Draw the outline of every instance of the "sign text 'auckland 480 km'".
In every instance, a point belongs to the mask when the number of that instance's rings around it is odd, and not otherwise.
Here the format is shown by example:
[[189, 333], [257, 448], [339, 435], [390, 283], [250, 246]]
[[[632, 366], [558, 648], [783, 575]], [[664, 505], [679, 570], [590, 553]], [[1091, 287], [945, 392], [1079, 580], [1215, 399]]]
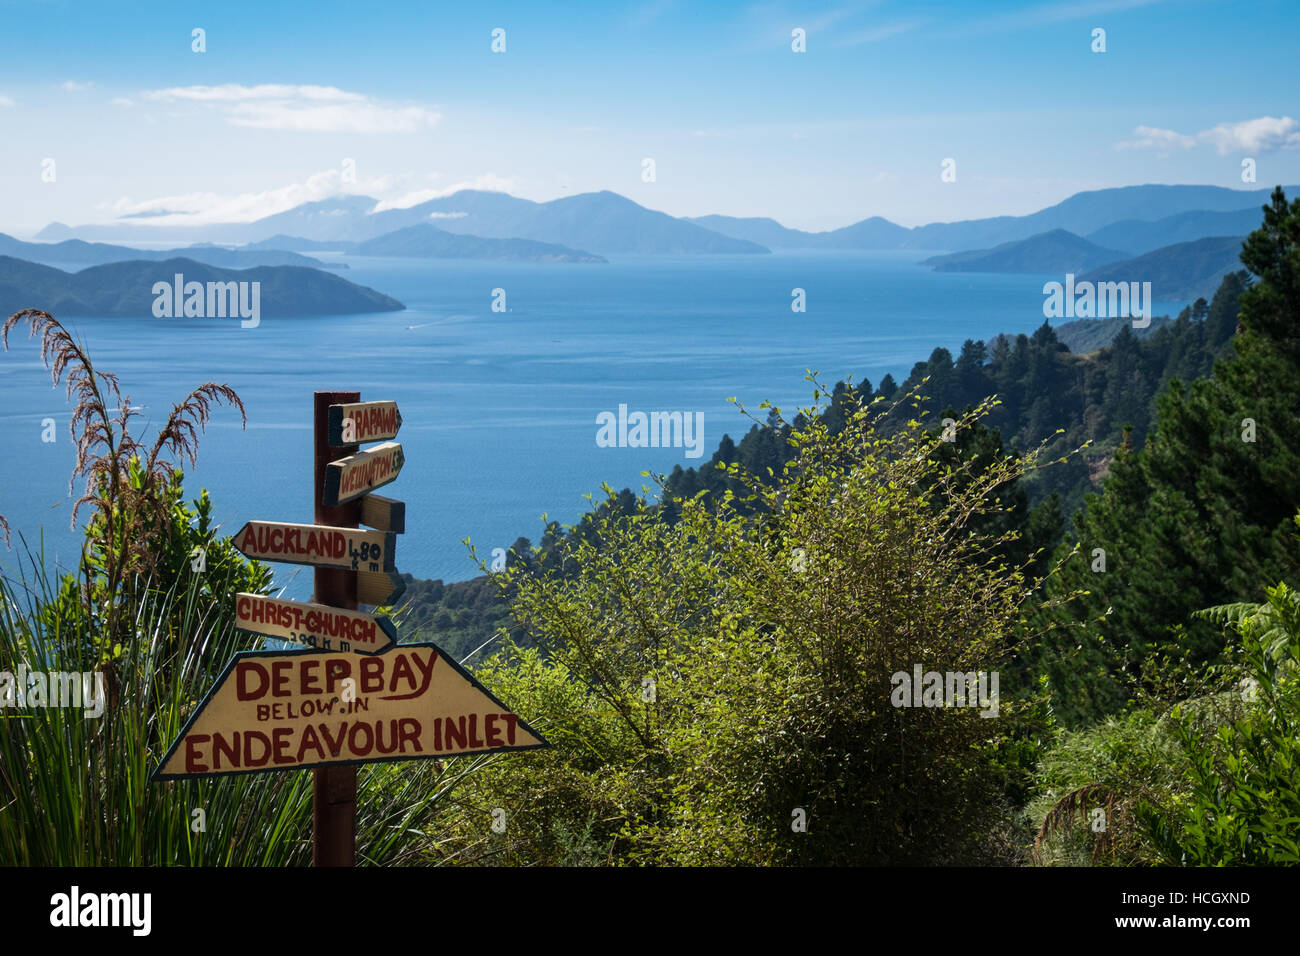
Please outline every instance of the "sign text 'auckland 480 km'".
[[260, 521], [249, 521], [233, 537], [234, 547], [247, 557], [264, 560], [364, 571], [393, 571], [396, 536], [392, 533], [321, 525], [310, 525]]

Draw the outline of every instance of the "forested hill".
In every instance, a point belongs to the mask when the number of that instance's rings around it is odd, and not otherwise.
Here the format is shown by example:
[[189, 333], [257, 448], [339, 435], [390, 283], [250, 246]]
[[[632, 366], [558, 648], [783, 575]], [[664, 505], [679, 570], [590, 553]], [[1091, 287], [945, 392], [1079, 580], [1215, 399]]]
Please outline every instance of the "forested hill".
[[[1172, 378], [1188, 381], [1208, 375], [1215, 360], [1229, 350], [1236, 325], [1237, 303], [1250, 275], [1243, 271], [1226, 277], [1210, 304], [1201, 299], [1149, 336], [1139, 338], [1125, 322], [1109, 346], [1086, 354], [1073, 354], [1046, 321], [1033, 335], [999, 336], [991, 344], [967, 339], [955, 360], [948, 348], [935, 348], [928, 360], [917, 363], [900, 387], [888, 374], [874, 390], [868, 381], [854, 386], [861, 394], [891, 398], [897, 390], [923, 386], [931, 415], [963, 410], [994, 394], [1003, 402], [984, 423], [998, 430], [1010, 449], [1023, 451], [1064, 428], [1051, 447], [1064, 451], [1090, 441], [1094, 444], [1077, 462], [1043, 471], [1030, 485], [1031, 501], [1058, 492], [1068, 514], [1074, 511], [1121, 441], [1125, 426], [1132, 426], [1131, 442], [1142, 443], [1150, 427], [1157, 395]], [[784, 466], [789, 448], [780, 435], [754, 425], [738, 444], [725, 435], [710, 461], [690, 470], [677, 467], [669, 477], [668, 490], [674, 496], [688, 497], [702, 490], [721, 492], [728, 484], [717, 466], [735, 462], [759, 474]]]
[[[1023, 451], [1063, 429], [1051, 442], [1054, 458], [1091, 440], [1092, 444], [1083, 454], [1034, 474], [1022, 487], [1028, 505], [1051, 505], [1039, 511], [1021, 508], [1020, 521], [1055, 525], [1035, 528], [1035, 537], [1049, 548], [1064, 531], [1062, 517], [1076, 513], [1086, 493], [1096, 488], [1119, 444], [1141, 445], [1151, 428], [1157, 396], [1174, 377], [1186, 382], [1209, 375], [1216, 359], [1230, 353], [1240, 296], [1248, 285], [1249, 273], [1242, 271], [1228, 275], [1210, 303], [1202, 299], [1150, 334], [1140, 337], [1125, 324], [1109, 346], [1084, 354], [1072, 353], [1046, 321], [1033, 335], [999, 336], [990, 344], [967, 339], [955, 359], [947, 348], [936, 348], [927, 361], [918, 362], [901, 386], [888, 374], [880, 383], [837, 384], [836, 393], [850, 389], [887, 399], [928, 379], [923, 389], [935, 428], [947, 412], [957, 413], [993, 394], [1003, 402], [983, 424], [997, 431], [1008, 449]], [[453, 584], [409, 578], [404, 614], [409, 628], [421, 631], [459, 659], [490, 640], [497, 626], [507, 624], [506, 609], [492, 580], [484, 576]], [[725, 434], [710, 460], [696, 468], [676, 468], [667, 478], [667, 498], [743, 490], [723, 472], [733, 462], [756, 474], [780, 473], [790, 451], [782, 433], [754, 424], [738, 443]], [[540, 546], [543, 562], [564, 530], [558, 523], [549, 525]], [[521, 538], [513, 545], [511, 560], [529, 551], [529, 539]], [[836, 407], [826, 411], [833, 427]]]

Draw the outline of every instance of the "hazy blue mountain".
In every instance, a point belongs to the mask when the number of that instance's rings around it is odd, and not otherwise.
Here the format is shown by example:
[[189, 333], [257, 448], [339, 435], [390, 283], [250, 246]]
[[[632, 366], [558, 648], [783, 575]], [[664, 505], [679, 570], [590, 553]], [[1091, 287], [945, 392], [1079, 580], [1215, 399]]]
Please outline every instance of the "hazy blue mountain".
[[365, 222], [367, 213], [377, 204], [375, 199], [363, 196], [343, 196], [303, 204], [286, 211], [249, 223], [221, 223], [198, 226], [147, 226], [124, 221], [114, 223], [71, 227], [56, 222], [41, 230], [35, 238], [43, 240], [59, 240], [74, 237], [89, 240], [139, 241], [214, 242], [241, 244], [266, 238], [279, 233], [322, 239], [365, 239], [376, 233], [356, 235], [356, 229]]
[[406, 308], [397, 300], [318, 269], [289, 266], [275, 266], [238, 270], [222, 269], [182, 257], [158, 262], [136, 260], [95, 266], [73, 273], [0, 255], [0, 313], [9, 314], [24, 308], [42, 308], [58, 316], [151, 316], [155, 298], [153, 287], [158, 281], [172, 283], [174, 275], [181, 274], [185, 282], [260, 282], [260, 311], [263, 318], [349, 314], [400, 310]]
[[745, 218], [712, 215], [690, 218], [689, 221], [724, 235], [757, 243], [773, 248], [790, 249], [816, 248], [831, 249], [898, 249], [902, 244], [910, 231], [881, 217], [872, 217], [836, 230], [813, 233], [785, 227], [771, 218]]
[[[607, 254], [768, 253], [766, 246], [714, 232], [697, 224], [646, 208], [611, 191], [581, 194], [540, 204], [499, 193], [464, 190], [399, 212], [419, 215], [422, 222], [435, 215], [438, 228], [453, 233], [495, 238], [524, 238]], [[376, 219], [392, 220], [390, 212], [377, 214]]]
[[820, 245], [819, 234], [788, 228], [773, 219], [764, 217], [735, 217], [720, 215], [708, 215], [699, 217], [685, 217], [687, 221], [726, 236], [759, 244], [773, 249], [810, 248]]
[[1085, 273], [1076, 279], [1076, 284], [1081, 281], [1151, 281], [1153, 298], [1170, 301], [1192, 301], [1199, 297], [1212, 298], [1225, 274], [1242, 268], [1239, 258], [1244, 237], [1210, 237], [1171, 245], [1134, 258], [1109, 264]]
[[[352, 196], [307, 203], [251, 223], [209, 227], [193, 238], [217, 241], [258, 242], [280, 234], [327, 242], [347, 241], [360, 242], [415, 225], [432, 223], [444, 231], [487, 238], [528, 239], [599, 253], [677, 254], [696, 253], [767, 253], [765, 246], [716, 233], [693, 223], [654, 211], [612, 192], [590, 193], [539, 203], [498, 192], [466, 190], [407, 208], [370, 212], [377, 202], [369, 197]], [[79, 236], [87, 237], [147, 227], [85, 227], [74, 230]], [[50, 226], [38, 238], [62, 238], [62, 230]], [[194, 233], [193, 227], [177, 231], [177, 235]], [[170, 234], [153, 227], [149, 235]]]
[[1261, 218], [1260, 210], [1254, 206], [1242, 210], [1227, 212], [1192, 211], [1153, 221], [1124, 220], [1104, 227], [1087, 236], [1089, 240], [1099, 244], [1131, 250], [1134, 255], [1140, 255], [1166, 246], [1207, 237], [1240, 235], [1244, 237], [1259, 226]]
[[357, 243], [346, 240], [318, 240], [282, 234], [277, 234], [266, 239], [244, 244], [241, 248], [245, 250], [290, 250], [298, 252], [329, 251], [348, 251]]
[[[1032, 214], [930, 224], [908, 229], [874, 216], [840, 229], [816, 234], [788, 229], [772, 220], [723, 217], [677, 218], [648, 209], [613, 192], [588, 193], [540, 203], [497, 192], [466, 190], [407, 208], [372, 212], [378, 202], [366, 196], [347, 196], [313, 202], [252, 222], [178, 228], [144, 226], [128, 222], [72, 228], [55, 222], [37, 234], [40, 239], [170, 238], [188, 242], [259, 243], [278, 234], [325, 242], [364, 241], [414, 225], [430, 223], [447, 232], [490, 238], [530, 239], [600, 253], [762, 253], [772, 246], [802, 248], [906, 248], [952, 251], [983, 249], [1060, 229], [1094, 240], [1093, 234], [1116, 223], [1156, 223], [1185, 213], [1250, 213], [1255, 224], [1270, 189], [1242, 190], [1196, 185], [1142, 185], [1082, 192]], [[1111, 239], [1097, 244], [1125, 247]]]
[[689, 220], [726, 235], [761, 243], [773, 248], [819, 248], [874, 249], [909, 248], [954, 251], [982, 250], [1059, 230], [1070, 232], [1102, 247], [1140, 254], [1168, 244], [1214, 235], [1246, 234], [1259, 223], [1261, 205], [1266, 203], [1270, 189], [1237, 190], [1214, 186], [1181, 186], [1145, 185], [1081, 192], [1033, 214], [931, 224], [909, 229], [876, 216], [835, 231], [816, 233], [788, 229], [771, 218], [742, 218], [712, 215]]
[[71, 264], [85, 266], [132, 260], [158, 261], [180, 257], [224, 268], [250, 268], [262, 266], [294, 265], [319, 268], [346, 268], [346, 264], [329, 265], [296, 252], [279, 250], [255, 251], [233, 250], [218, 246], [208, 245], [166, 250], [144, 250], [102, 243], [92, 243], [74, 239], [53, 243], [26, 242], [0, 233], [0, 254], [33, 262], [51, 265]]
[[[910, 248], [955, 251], [985, 248], [1061, 228], [1087, 238], [1109, 224], [1132, 220], [1155, 221], [1190, 211], [1228, 212], [1251, 209], [1256, 225], [1271, 189], [1237, 190], [1214, 186], [1178, 185], [1143, 185], [1099, 190], [1078, 193], [1057, 204], [1026, 216], [1009, 216], [926, 225], [911, 230], [903, 246]], [[1297, 188], [1283, 187], [1290, 196]]]
[[1076, 273], [1127, 258], [1129, 253], [1101, 247], [1066, 230], [1056, 229], [1026, 239], [1004, 243], [991, 249], [967, 251], [934, 256], [924, 260], [922, 264], [930, 265], [937, 271], [1006, 273]]
[[825, 247], [847, 249], [890, 249], [902, 246], [912, 231], [879, 216], [873, 216], [837, 230], [816, 234], [824, 237], [823, 242]]
[[436, 258], [462, 258], [601, 263], [608, 262], [602, 257], [560, 245], [525, 239], [505, 239], [453, 234], [426, 223], [407, 227], [354, 245], [351, 250], [355, 255]]

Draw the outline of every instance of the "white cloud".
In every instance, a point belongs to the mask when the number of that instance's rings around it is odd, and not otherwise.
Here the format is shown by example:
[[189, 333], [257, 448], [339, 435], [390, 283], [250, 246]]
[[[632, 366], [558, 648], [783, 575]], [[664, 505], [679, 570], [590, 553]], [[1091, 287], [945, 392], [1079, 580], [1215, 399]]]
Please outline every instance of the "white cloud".
[[[422, 188], [378, 203], [371, 212], [379, 212], [391, 209], [402, 209], [411, 207], [430, 200], [447, 196], [463, 190], [473, 190], [507, 192], [513, 192], [519, 185], [516, 177], [502, 177], [490, 172], [476, 177], [472, 180], [459, 182], [444, 188]], [[448, 214], [440, 218], [449, 218]]]
[[1168, 150], [1174, 148], [1188, 149], [1196, 147], [1196, 138], [1178, 133], [1172, 130], [1140, 125], [1134, 129], [1135, 140], [1119, 142], [1116, 146], [1121, 149], [1153, 149]]
[[166, 103], [187, 102], [201, 104], [221, 111], [230, 125], [264, 129], [318, 132], [383, 133], [416, 131], [433, 127], [441, 115], [425, 106], [384, 104], [365, 95], [328, 86], [272, 84], [251, 85], [225, 84], [216, 86], [175, 87], [146, 91], [143, 98]]
[[128, 98], [122, 97], [115, 97], [110, 101], [112, 105], [123, 107], [133, 107], [134, 105], [133, 101]]
[[80, 82], [69, 80], [61, 84], [62, 89], [67, 92], [83, 92], [89, 90], [94, 86], [94, 82]]
[[1259, 153], [1282, 149], [1300, 148], [1300, 123], [1289, 117], [1276, 118], [1266, 116], [1255, 119], [1234, 123], [1223, 123], [1198, 134], [1197, 139], [1215, 146], [1220, 155], [1234, 152]]
[[1234, 123], [1222, 123], [1194, 134], [1183, 134], [1173, 130], [1138, 125], [1134, 131], [1135, 139], [1116, 143], [1118, 149], [1156, 149], [1164, 151], [1195, 148], [1199, 144], [1214, 145], [1220, 155], [1236, 152], [1245, 153], [1261, 153], [1275, 150], [1300, 148], [1300, 123], [1289, 117], [1276, 118], [1266, 116]]
[[16, 104], [12, 98], [4, 95], [0, 95], [0, 108], [9, 107], [14, 107]]
[[137, 201], [127, 197], [100, 206], [110, 221], [121, 221], [125, 218], [133, 224], [164, 227], [201, 226], [219, 223], [249, 222], [294, 208], [300, 204], [351, 195], [382, 197], [369, 212], [404, 208], [465, 189], [513, 191], [518, 180], [489, 173], [439, 189], [411, 189], [410, 176], [381, 176], [343, 184], [341, 169], [329, 169], [309, 175], [305, 181], [267, 190], [233, 195], [205, 192], [172, 195]]
[[[138, 224], [156, 226], [185, 226], [232, 222], [247, 222], [290, 209], [300, 204], [343, 195], [341, 170], [332, 169], [310, 175], [305, 181], [259, 192], [232, 195], [204, 192], [173, 195], [138, 201], [123, 197], [107, 207], [115, 217], [137, 217]], [[352, 191], [366, 192], [375, 183], [356, 183]]]

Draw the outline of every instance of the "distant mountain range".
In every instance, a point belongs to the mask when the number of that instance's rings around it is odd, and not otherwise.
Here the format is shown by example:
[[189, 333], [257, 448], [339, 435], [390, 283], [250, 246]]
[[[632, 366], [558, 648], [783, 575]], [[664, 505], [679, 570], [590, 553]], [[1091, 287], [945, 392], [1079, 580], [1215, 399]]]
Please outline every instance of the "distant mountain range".
[[185, 282], [260, 282], [260, 313], [263, 318], [351, 314], [402, 310], [405, 306], [393, 298], [318, 269], [293, 266], [266, 266], [243, 270], [220, 269], [185, 257], [156, 262], [138, 260], [94, 266], [75, 273], [0, 255], [0, 312], [6, 315], [33, 306], [61, 316], [114, 316], [147, 317], [153, 314], [155, 282], [173, 283], [175, 274], [182, 274]]
[[[1128, 250], [1134, 257], [1170, 245], [1207, 237], [1232, 236], [1245, 236], [1259, 227], [1261, 220], [1260, 206], [1251, 207], [1231, 212], [1216, 212], [1196, 211], [1183, 213], [1148, 222], [1130, 219], [1119, 221], [1088, 234], [1085, 238], [1099, 245]], [[1287, 189], [1288, 196], [1294, 196], [1294, 189]]]
[[1192, 301], [1200, 296], [1210, 300], [1226, 274], [1243, 268], [1239, 258], [1244, 236], [1230, 237], [1208, 237], [1189, 242], [1174, 244], [1125, 261], [1108, 264], [1083, 274], [1075, 281], [1151, 281], [1153, 298], [1166, 301]]
[[1118, 250], [1105, 248], [1063, 229], [1056, 229], [1026, 239], [1004, 243], [991, 249], [959, 252], [930, 257], [922, 262], [938, 271], [1016, 273], [1038, 273], [1079, 272], [1128, 258], [1129, 254]]
[[[245, 245], [247, 251], [272, 248], [271, 237], [292, 237], [295, 251], [312, 251], [362, 243], [415, 226], [432, 226], [444, 233], [481, 239], [524, 240], [564, 247], [568, 254], [595, 256], [641, 254], [761, 254], [774, 249], [914, 249], [953, 252], [984, 250], [1063, 229], [1099, 247], [1138, 255], [1175, 243], [1211, 236], [1244, 234], [1255, 226], [1270, 191], [1191, 185], [1142, 185], [1082, 192], [1032, 214], [940, 223], [910, 228], [873, 216], [840, 229], [814, 233], [790, 229], [771, 219], [721, 216], [678, 218], [648, 208], [610, 191], [587, 193], [539, 203], [498, 192], [465, 190], [402, 209], [375, 210], [378, 201], [366, 196], [347, 196], [313, 202], [252, 222], [185, 227], [152, 227], [129, 222], [73, 228], [54, 222], [37, 236], [43, 240], [171, 238]], [[414, 245], [440, 250], [423, 254], [460, 254], [448, 239], [429, 233]]]
[[1076, 274], [1076, 282], [1151, 281], [1153, 297], [1162, 301], [1193, 300], [1199, 296], [1211, 297], [1226, 274], [1241, 268], [1239, 256], [1244, 236], [1210, 237], [1168, 245], [1138, 256], [1100, 247], [1086, 239], [1063, 230], [1054, 230], [1024, 240], [1002, 244], [991, 249], [960, 252], [931, 257], [921, 262], [939, 271], [1010, 273]]
[[74, 229], [55, 223], [40, 232], [38, 239], [90, 238], [174, 235], [219, 242], [256, 243], [278, 234], [327, 243], [364, 242], [411, 226], [432, 224], [444, 232], [490, 239], [526, 239], [590, 252], [578, 254], [691, 254], [706, 253], [761, 254], [770, 251], [760, 244], [725, 236], [685, 220], [654, 211], [612, 192], [590, 193], [539, 203], [496, 192], [466, 190], [404, 209], [371, 212], [377, 200], [353, 196], [308, 203], [251, 223], [173, 229], [135, 225], [91, 226]]
[[771, 248], [800, 249], [849, 249], [867, 250], [904, 248], [911, 230], [880, 217], [872, 217], [839, 229], [825, 232], [813, 233], [787, 228], [770, 218], [739, 218], [715, 215], [687, 219], [691, 222], [727, 236], [762, 244]]
[[101, 243], [92, 243], [74, 239], [53, 243], [24, 242], [0, 232], [0, 254], [46, 265], [74, 265], [82, 267], [123, 261], [140, 260], [160, 261], [175, 258], [185, 258], [217, 267], [243, 269], [264, 266], [292, 265], [316, 268], [348, 268], [345, 264], [326, 264], [316, 259], [283, 249], [253, 250], [234, 250], [212, 245], [196, 245], [184, 248], [165, 250], [145, 250]]
[[[931, 224], [908, 229], [876, 216], [834, 231], [814, 233], [788, 229], [771, 219], [707, 216], [688, 220], [725, 235], [762, 243], [770, 248], [927, 249], [950, 251], [984, 250], [1058, 230], [1070, 232], [1104, 248], [1123, 250], [1132, 256], [1169, 244], [1212, 235], [1246, 234], [1258, 226], [1261, 206], [1266, 205], [1271, 189], [1237, 190], [1214, 186], [1174, 185], [1143, 185], [1082, 192], [1033, 214]], [[1284, 187], [1289, 196], [1297, 194], [1298, 186]]]
[[429, 224], [419, 224], [394, 231], [363, 242], [313, 240], [281, 235], [242, 248], [249, 250], [298, 249], [345, 252], [352, 255], [424, 258], [462, 258], [561, 262], [608, 263], [603, 257], [564, 246], [525, 239], [502, 239], [453, 234]]

